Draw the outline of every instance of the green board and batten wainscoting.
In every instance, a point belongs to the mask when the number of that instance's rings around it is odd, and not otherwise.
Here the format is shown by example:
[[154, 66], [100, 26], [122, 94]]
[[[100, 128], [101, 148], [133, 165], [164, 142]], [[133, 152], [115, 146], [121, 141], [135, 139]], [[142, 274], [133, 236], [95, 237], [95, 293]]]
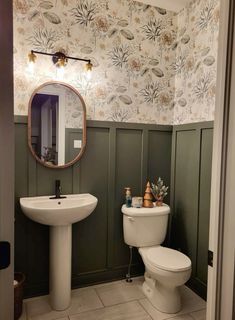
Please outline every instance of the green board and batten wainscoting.
[[209, 229], [210, 194], [213, 135], [213, 122], [198, 123], [174, 126], [173, 131], [171, 185], [171, 206], [173, 214], [171, 228], [171, 245], [176, 248], [187, 254], [192, 261], [192, 276], [189, 285], [204, 298], [206, 297], [207, 273], [207, 259], [208, 251]]
[[[15, 269], [25, 273], [27, 278], [25, 296], [33, 296], [48, 293], [49, 265], [49, 227], [35, 223], [24, 216], [19, 205], [19, 198], [26, 196], [49, 195], [54, 194], [54, 181], [60, 178], [63, 194], [88, 192], [98, 197], [98, 205], [95, 211], [86, 219], [73, 225], [72, 282], [72, 286], [76, 287], [125, 277], [129, 260], [129, 249], [124, 243], [123, 239], [121, 206], [124, 200], [123, 188], [127, 186], [131, 186], [133, 195], [143, 195], [147, 179], [152, 181], [161, 175], [167, 185], [171, 185], [172, 224], [171, 229], [170, 245], [180, 249], [191, 257], [193, 264], [193, 273], [190, 285], [204, 297], [207, 278], [207, 257], [209, 218], [211, 160], [213, 123], [209, 122], [176, 126], [164, 126], [141, 124], [87, 121], [87, 147], [81, 160], [73, 166], [66, 169], [49, 169], [42, 166], [32, 157], [27, 145], [27, 117], [15, 116], [16, 145], [16, 190], [15, 239]], [[135, 249], [132, 270], [133, 275], [142, 274], [144, 269], [140, 256]], [[169, 196], [166, 202], [170, 203]]]
[[[27, 117], [15, 117], [16, 154], [16, 167], [15, 176], [16, 191], [15, 238], [15, 269], [25, 273], [27, 278], [25, 290], [25, 296], [32, 296], [48, 293], [49, 247], [49, 228], [31, 221], [25, 217], [20, 208], [19, 198], [26, 196], [49, 195], [54, 194], [54, 183], [56, 179], [61, 179], [62, 193], [84, 193], [88, 192], [98, 197], [98, 205], [95, 211], [86, 219], [73, 226], [72, 281], [72, 286], [77, 287], [92, 283], [121, 278], [126, 275], [129, 258], [129, 250], [123, 240], [121, 206], [124, 200], [123, 187], [130, 186], [134, 195], [142, 195], [148, 179], [152, 180], [160, 175], [170, 185], [172, 130], [172, 126], [164, 126], [87, 121], [87, 146], [82, 159], [73, 166], [66, 169], [47, 169], [35, 161], [30, 152], [27, 145]], [[132, 271], [135, 275], [143, 273], [143, 265], [136, 249], [135, 251]]]

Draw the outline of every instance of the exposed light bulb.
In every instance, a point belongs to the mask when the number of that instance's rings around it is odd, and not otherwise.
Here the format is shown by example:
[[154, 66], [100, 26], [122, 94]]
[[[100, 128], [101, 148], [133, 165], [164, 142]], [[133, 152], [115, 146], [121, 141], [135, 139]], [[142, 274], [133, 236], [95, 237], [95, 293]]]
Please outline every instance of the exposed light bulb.
[[31, 61], [29, 61], [28, 64], [27, 69], [30, 74], [34, 74], [35, 67], [35, 63]]
[[87, 80], [91, 80], [92, 75], [92, 71], [90, 70], [89, 69], [86, 73]]
[[56, 76], [57, 80], [63, 80], [64, 76], [65, 70], [64, 66], [57, 66], [56, 69]]
[[28, 65], [27, 69], [29, 72], [29, 73], [33, 74], [34, 72], [36, 57], [36, 56], [33, 52], [32, 50], [28, 55]]
[[93, 66], [91, 62], [90, 61], [85, 65], [86, 75], [87, 80], [90, 80], [92, 75], [92, 68]]

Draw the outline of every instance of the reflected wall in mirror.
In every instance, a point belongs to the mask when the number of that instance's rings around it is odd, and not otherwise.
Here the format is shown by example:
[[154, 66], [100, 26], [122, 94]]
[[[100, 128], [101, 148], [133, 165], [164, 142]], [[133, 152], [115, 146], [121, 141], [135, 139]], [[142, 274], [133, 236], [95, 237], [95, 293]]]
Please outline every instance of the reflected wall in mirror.
[[64, 83], [54, 82], [49, 82], [42, 85], [34, 91], [29, 102], [28, 125], [28, 139], [29, 147], [33, 155], [39, 162], [48, 167], [55, 168], [64, 168], [73, 164], [82, 157], [86, 143], [86, 110], [84, 101], [80, 94], [72, 87]]

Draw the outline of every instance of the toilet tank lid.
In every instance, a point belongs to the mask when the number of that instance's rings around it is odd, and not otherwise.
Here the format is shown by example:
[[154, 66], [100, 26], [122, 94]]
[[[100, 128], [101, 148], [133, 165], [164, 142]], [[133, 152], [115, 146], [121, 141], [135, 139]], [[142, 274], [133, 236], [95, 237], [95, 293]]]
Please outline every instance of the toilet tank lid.
[[170, 213], [170, 208], [168, 205], [164, 204], [163, 205], [158, 207], [158, 206], [151, 208], [143, 208], [145, 207], [137, 208], [132, 208], [134, 207], [129, 208], [124, 204], [121, 209], [121, 210], [124, 215], [133, 216], [155, 216], [166, 215]]
[[182, 271], [187, 270], [191, 268], [191, 260], [184, 254], [176, 250], [175, 250], [168, 248], [159, 246], [157, 247], [151, 247], [146, 250], [146, 257], [150, 264], [154, 265], [154, 266], [164, 270], [171, 271]]

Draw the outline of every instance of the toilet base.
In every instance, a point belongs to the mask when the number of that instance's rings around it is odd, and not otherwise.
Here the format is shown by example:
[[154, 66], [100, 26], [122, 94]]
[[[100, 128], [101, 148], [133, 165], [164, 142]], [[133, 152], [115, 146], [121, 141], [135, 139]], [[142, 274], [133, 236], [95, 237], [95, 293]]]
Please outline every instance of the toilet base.
[[153, 279], [147, 274], [145, 272], [145, 281], [143, 284], [143, 291], [145, 295], [154, 307], [160, 311], [164, 313], [168, 313], [173, 314], [179, 312], [181, 309], [181, 299], [179, 289], [178, 287], [173, 288], [173, 287], [164, 286], [160, 283]]

